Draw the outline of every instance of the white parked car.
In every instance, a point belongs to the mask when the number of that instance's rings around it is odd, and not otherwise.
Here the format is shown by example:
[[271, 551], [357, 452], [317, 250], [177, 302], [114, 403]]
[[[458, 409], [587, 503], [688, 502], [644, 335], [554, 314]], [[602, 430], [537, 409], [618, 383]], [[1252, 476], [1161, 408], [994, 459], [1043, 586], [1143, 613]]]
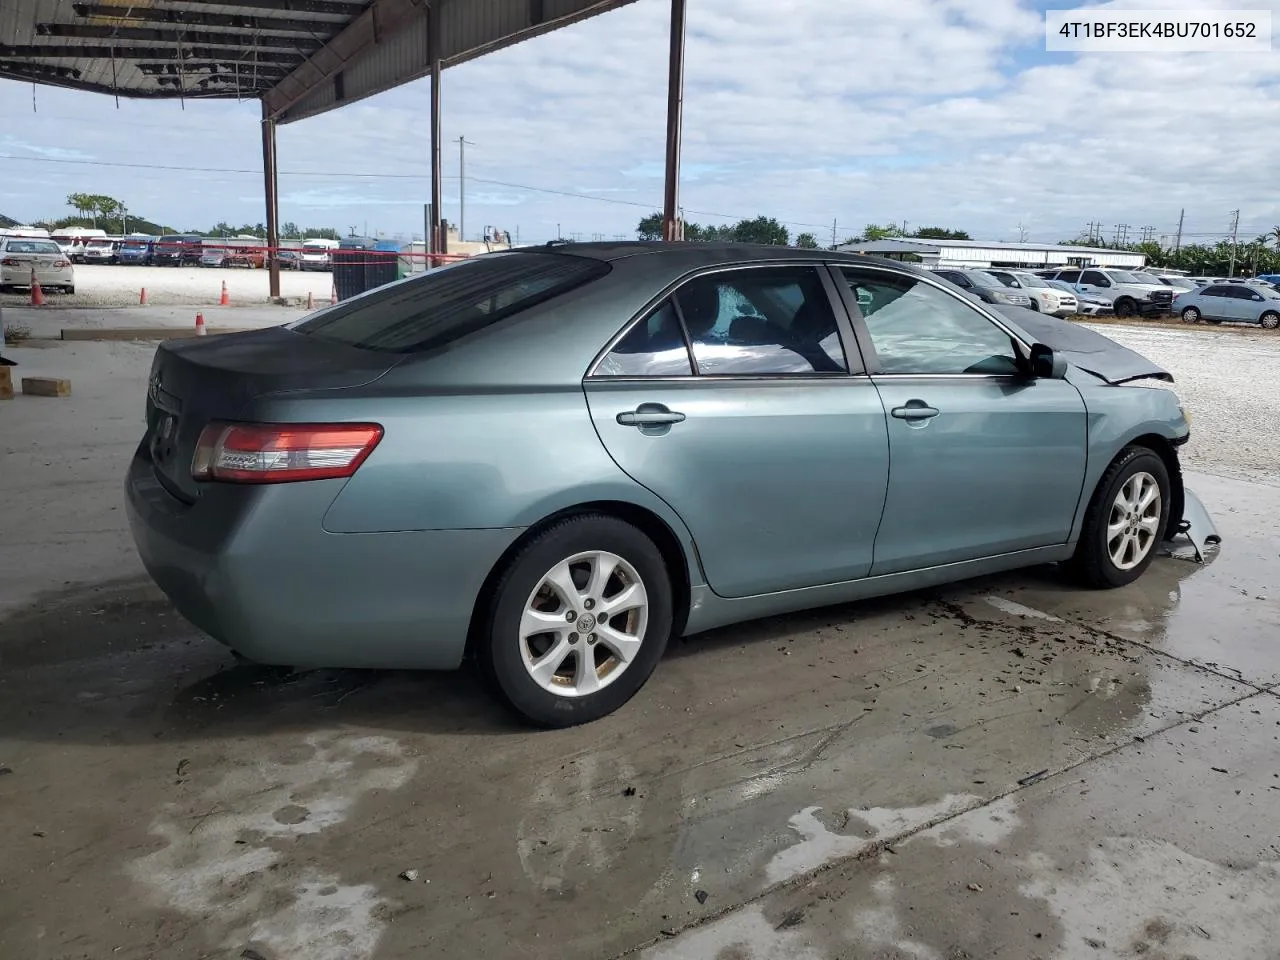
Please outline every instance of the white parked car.
[[1074, 287], [1064, 281], [1048, 279], [1044, 281], [1054, 288], [1066, 293], [1075, 295], [1077, 300], [1077, 307], [1076, 311], [1078, 315], [1088, 316], [1109, 315], [1113, 313], [1112, 304], [1107, 300], [1082, 294], [1076, 292]]
[[1152, 278], [1144, 278], [1120, 269], [1091, 267], [1083, 268], [1073, 267], [1058, 270], [1052, 278], [1070, 283], [1078, 293], [1106, 300], [1111, 303], [1114, 313], [1119, 317], [1158, 315], [1170, 312], [1173, 290]]
[[94, 238], [86, 241], [81, 254], [84, 262], [89, 263], [107, 264], [115, 262], [117, 245], [114, 240], [103, 238]]
[[0, 292], [10, 287], [30, 288], [33, 269], [37, 281], [43, 289], [57, 289], [70, 294], [75, 292], [74, 268], [69, 259], [52, 239], [13, 237], [2, 237], [0, 241]]
[[1050, 285], [1049, 281], [1030, 272], [990, 268], [984, 271], [994, 276], [1008, 287], [1019, 289], [1031, 299], [1031, 309], [1058, 317], [1068, 317], [1079, 313], [1077, 296], [1073, 290], [1065, 291]]

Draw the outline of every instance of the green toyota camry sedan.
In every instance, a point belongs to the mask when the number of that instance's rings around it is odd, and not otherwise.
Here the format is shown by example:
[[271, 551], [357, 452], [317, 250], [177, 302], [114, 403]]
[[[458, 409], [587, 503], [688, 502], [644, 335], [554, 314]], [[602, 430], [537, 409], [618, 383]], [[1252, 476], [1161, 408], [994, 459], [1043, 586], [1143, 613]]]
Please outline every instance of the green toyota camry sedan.
[[631, 699], [659, 663], [669, 639], [748, 619], [908, 590], [1034, 564], [1061, 563], [1086, 588], [1120, 588], [1142, 575], [1165, 541], [1186, 536], [1198, 552], [1218, 539], [1209, 516], [1183, 483], [1177, 453], [1190, 428], [1165, 370], [1089, 329], [1015, 307], [990, 308], [928, 272], [883, 260], [788, 248], [709, 244], [561, 244], [482, 255], [387, 285], [274, 329], [162, 343], [154, 358], [146, 401], [147, 428], [128, 469], [125, 497], [136, 546], [151, 576], [189, 620], [250, 661], [299, 667], [452, 669], [473, 660], [505, 703], [534, 724], [563, 726], [602, 717]]

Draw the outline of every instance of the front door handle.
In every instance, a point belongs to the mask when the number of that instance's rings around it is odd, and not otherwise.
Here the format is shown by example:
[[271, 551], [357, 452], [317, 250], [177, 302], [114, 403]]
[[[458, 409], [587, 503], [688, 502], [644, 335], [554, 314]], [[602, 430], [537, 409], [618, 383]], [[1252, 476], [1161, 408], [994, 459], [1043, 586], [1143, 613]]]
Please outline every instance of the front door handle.
[[686, 419], [685, 414], [669, 410], [665, 405], [654, 403], [646, 403], [639, 406], [636, 410], [619, 413], [616, 417], [616, 421], [621, 425], [642, 427], [655, 426], [665, 426], [682, 422]]
[[919, 421], [931, 419], [939, 415], [940, 411], [936, 408], [930, 406], [919, 400], [909, 400], [905, 406], [893, 408], [890, 413], [896, 418], [911, 421]]

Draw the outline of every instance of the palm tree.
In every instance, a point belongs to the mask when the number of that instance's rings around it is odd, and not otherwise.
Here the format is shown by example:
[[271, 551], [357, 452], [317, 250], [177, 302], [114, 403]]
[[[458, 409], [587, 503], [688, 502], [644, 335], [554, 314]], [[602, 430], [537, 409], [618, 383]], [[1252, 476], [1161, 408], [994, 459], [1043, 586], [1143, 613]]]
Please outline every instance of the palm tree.
[[82, 193], [71, 193], [66, 198], [67, 205], [76, 209], [81, 218], [85, 218], [94, 207], [93, 198], [89, 195]]

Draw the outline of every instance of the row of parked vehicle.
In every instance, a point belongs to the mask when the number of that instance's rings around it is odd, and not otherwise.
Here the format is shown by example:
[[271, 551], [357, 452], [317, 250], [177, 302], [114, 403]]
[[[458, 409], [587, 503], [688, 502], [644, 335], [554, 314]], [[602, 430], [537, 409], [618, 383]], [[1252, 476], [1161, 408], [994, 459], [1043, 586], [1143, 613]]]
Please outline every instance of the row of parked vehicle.
[[[51, 237], [71, 263], [87, 263], [162, 266], [187, 266], [264, 268], [270, 255], [260, 238], [246, 235], [227, 238], [208, 238], [193, 234], [155, 237], [136, 234], [123, 237], [70, 235]], [[332, 250], [338, 246], [337, 241], [317, 239], [304, 241], [299, 248], [280, 248], [275, 254], [282, 269], [329, 270], [332, 266]]]
[[1106, 267], [1069, 266], [1040, 270], [1024, 270], [1001, 268], [935, 268], [935, 273], [987, 303], [1019, 306], [1059, 317], [1113, 315], [1123, 317], [1176, 315], [1187, 322], [1220, 323], [1224, 321], [1256, 323], [1267, 329], [1280, 328], [1280, 275], [1265, 275], [1253, 278], [1193, 277], [1150, 270], [1128, 270]]

